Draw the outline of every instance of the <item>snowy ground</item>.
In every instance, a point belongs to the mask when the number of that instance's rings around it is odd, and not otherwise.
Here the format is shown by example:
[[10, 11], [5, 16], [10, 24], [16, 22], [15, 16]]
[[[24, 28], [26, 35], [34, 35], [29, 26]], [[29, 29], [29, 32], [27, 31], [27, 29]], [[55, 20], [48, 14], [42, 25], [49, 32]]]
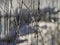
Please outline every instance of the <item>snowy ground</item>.
[[[19, 45], [31, 45], [32, 43], [33, 45], [37, 45], [37, 38], [35, 38], [36, 34], [34, 33], [34, 29], [32, 29], [32, 27], [30, 27], [32, 25], [30, 24], [30, 26], [27, 25], [23, 26], [20, 28], [20, 34], [21, 36], [19, 38], [20, 41], [16, 44], [14, 41], [10, 43], [8, 43], [8, 45], [16, 45], [19, 44]], [[51, 44], [51, 41], [48, 41], [48, 40], [51, 40], [51, 30], [54, 31], [57, 25], [56, 23], [48, 23], [48, 22], [46, 23], [46, 22], [39, 22], [38, 24], [39, 24], [39, 29], [38, 29], [39, 31], [38, 31], [38, 45], [39, 45], [43, 43], [41, 41], [42, 38], [41, 38], [41, 35], [42, 35], [44, 41], [43, 41], [45, 45], [48, 45], [49, 44], [50, 45]], [[5, 41], [5, 42], [0, 41], [0, 45], [7, 45], [7, 42]], [[44, 27], [46, 25], [47, 27]], [[40, 32], [42, 32], [40, 33]], [[12, 31], [13, 32], [13, 31]], [[13, 34], [13, 33], [12, 33]]]
[[[41, 38], [41, 35], [42, 35], [44, 41], [43, 41], [45, 45], [48, 45], [49, 44], [50, 45], [51, 44], [51, 41], [50, 40], [51, 40], [51, 30], [54, 31], [57, 25], [56, 23], [54, 24], [54, 23], [46, 23], [46, 22], [40, 22], [39, 25], [40, 26], [39, 31], [38, 31], [39, 33], [38, 33], [38, 45], [42, 44], [41, 40], [42, 38]], [[19, 43], [19, 45], [30, 45], [33, 44], [33, 45], [37, 45], [37, 38], [35, 38], [36, 35], [35, 33], [29, 34], [29, 35], [23, 35], [22, 37], [19, 37], [19, 39], [27, 39], [27, 41], [25, 41], [24, 43]], [[48, 27], [45, 29], [45, 28], [41, 28], [42, 26], [47, 25]], [[40, 35], [40, 31], [41, 31], [41, 35]], [[47, 36], [44, 35], [47, 34]], [[50, 28], [52, 28], [50, 29]], [[30, 25], [31, 26], [31, 25]], [[48, 33], [48, 34], [47, 33]], [[48, 41], [49, 40], [49, 41]]]

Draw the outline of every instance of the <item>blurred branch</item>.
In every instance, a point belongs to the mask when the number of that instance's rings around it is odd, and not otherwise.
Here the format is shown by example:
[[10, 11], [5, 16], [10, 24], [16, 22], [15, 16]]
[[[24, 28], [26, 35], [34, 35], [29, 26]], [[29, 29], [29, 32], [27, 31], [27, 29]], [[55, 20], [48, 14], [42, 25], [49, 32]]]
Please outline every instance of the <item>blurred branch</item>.
[[23, 2], [23, 3], [28, 10], [30, 10], [28, 6]]

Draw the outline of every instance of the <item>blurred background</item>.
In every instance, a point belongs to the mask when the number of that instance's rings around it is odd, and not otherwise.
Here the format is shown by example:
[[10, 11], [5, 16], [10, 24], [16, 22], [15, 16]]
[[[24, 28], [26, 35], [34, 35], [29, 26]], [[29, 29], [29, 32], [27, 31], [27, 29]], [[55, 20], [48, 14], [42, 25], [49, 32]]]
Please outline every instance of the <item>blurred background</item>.
[[60, 0], [0, 0], [0, 45], [60, 45], [60, 6], [59, 3], [60, 5]]

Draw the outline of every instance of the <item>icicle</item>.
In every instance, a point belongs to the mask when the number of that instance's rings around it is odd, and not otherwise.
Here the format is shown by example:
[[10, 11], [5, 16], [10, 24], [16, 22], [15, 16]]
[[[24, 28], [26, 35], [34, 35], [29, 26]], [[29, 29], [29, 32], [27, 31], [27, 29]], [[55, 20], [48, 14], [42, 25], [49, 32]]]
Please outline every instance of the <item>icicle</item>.
[[4, 32], [4, 17], [1, 17], [1, 21], [2, 27], [1, 38], [4, 38], [5, 37]]
[[[2, 27], [1, 38], [4, 38], [5, 36], [4, 31], [4, 14], [2, 14], [3, 17], [1, 17], [1, 23]], [[4, 6], [5, 6], [5, 0], [4, 1]], [[5, 7], [2, 8], [6, 9], [5, 8]]]

